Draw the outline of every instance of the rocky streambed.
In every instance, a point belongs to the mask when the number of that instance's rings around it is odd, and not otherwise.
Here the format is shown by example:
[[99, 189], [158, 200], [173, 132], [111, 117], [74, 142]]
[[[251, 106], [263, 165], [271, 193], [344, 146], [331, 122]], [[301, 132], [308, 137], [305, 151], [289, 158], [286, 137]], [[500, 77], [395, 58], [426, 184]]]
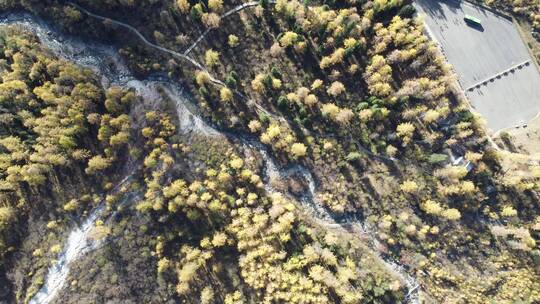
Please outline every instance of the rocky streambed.
[[[63, 34], [43, 20], [27, 13], [13, 12], [0, 16], [0, 25], [17, 25], [22, 26], [35, 33], [43, 45], [61, 58], [92, 69], [100, 78], [103, 87], [117, 86], [133, 88], [145, 99], [159, 100], [164, 92], [174, 103], [178, 118], [178, 128], [180, 133], [195, 132], [203, 136], [230, 139], [241, 144], [243, 150], [256, 152], [264, 162], [263, 178], [267, 192], [283, 191], [272, 186], [272, 179], [299, 179], [307, 190], [296, 196], [289, 193], [284, 194], [298, 200], [305, 210], [319, 221], [331, 225], [339, 225], [322, 205], [317, 200], [317, 184], [310, 171], [300, 164], [281, 166], [268, 149], [255, 138], [245, 134], [237, 134], [222, 130], [205, 121], [198, 113], [197, 106], [180, 84], [162, 75], [154, 75], [141, 80], [134, 77], [121, 57], [115, 47]], [[49, 268], [43, 285], [36, 295], [29, 301], [33, 304], [54, 303], [55, 296], [66, 284], [70, 264], [100, 245], [89, 239], [89, 233], [103, 213], [104, 203], [102, 202], [97, 208], [90, 212], [88, 217], [81, 224], [73, 227], [55, 263]], [[408, 290], [407, 301], [411, 303], [418, 303], [419, 292], [418, 283], [404, 268], [387, 258], [381, 256], [381, 261], [387, 270], [392, 273], [404, 283]], [[129, 172], [117, 186], [118, 188], [130, 179]], [[369, 229], [362, 223], [357, 223], [368, 233]], [[375, 238], [370, 247], [375, 248], [377, 242]]]

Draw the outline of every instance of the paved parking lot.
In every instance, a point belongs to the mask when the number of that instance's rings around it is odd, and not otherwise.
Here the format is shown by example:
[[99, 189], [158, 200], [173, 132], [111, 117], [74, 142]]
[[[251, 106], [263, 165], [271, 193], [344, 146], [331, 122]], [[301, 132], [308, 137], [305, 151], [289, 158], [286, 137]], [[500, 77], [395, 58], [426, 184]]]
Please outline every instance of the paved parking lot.
[[[488, 127], [495, 131], [524, 123], [535, 117], [540, 110], [540, 74], [516, 28], [510, 19], [478, 6], [463, 1], [453, 0], [416, 0], [415, 5], [420, 15], [424, 16], [427, 28], [431, 35], [441, 46], [445, 55], [454, 68], [459, 77], [460, 82], [475, 109], [487, 119]], [[471, 26], [464, 21], [464, 15], [474, 16], [482, 20], [482, 26]]]

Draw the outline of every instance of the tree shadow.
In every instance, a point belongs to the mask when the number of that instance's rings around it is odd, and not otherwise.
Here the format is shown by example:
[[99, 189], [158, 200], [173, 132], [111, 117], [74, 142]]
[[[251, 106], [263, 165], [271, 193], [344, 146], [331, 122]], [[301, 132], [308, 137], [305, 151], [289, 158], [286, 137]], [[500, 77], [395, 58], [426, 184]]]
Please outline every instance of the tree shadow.
[[446, 10], [445, 7], [447, 7], [452, 13], [456, 13], [458, 11], [462, 11], [461, 2], [454, 0], [417, 0], [416, 2], [419, 7], [431, 17], [435, 19], [443, 20], [447, 20], [448, 18], [446, 14]]

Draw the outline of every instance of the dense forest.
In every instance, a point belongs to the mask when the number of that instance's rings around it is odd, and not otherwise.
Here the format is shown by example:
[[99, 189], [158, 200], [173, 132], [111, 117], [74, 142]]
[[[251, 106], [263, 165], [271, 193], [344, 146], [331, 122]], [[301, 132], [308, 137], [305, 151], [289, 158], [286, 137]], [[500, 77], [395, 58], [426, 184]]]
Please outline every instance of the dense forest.
[[485, 4], [497, 8], [499, 8], [504, 11], [526, 17], [530, 22], [533, 28], [538, 32], [540, 31], [540, 2], [533, 0], [516, 1], [502, 0], [484, 0]]
[[[429, 39], [409, 0], [295, 1], [209, 1], [96, 0], [64, 1], [0, 0], [2, 10], [25, 10], [50, 20], [58, 30], [115, 45], [132, 72], [142, 79], [157, 75], [185, 87], [202, 121], [218, 133], [181, 132], [185, 118], [165, 88], [157, 88], [158, 96], [145, 96], [134, 88], [106, 84], [95, 70], [75, 64], [47, 49], [33, 32], [17, 25], [0, 27], [0, 286], [1, 302], [28, 303], [44, 284], [46, 273], [62, 250], [68, 231], [103, 203], [105, 208], [90, 235], [101, 245], [72, 265], [68, 280], [57, 301], [66, 303], [115, 301], [141, 303], [396, 303], [413, 301], [416, 294], [420, 303], [534, 303], [540, 301], [540, 215], [539, 211], [540, 166], [521, 154], [498, 149], [487, 134], [481, 117], [472, 113], [452, 71], [436, 44]], [[515, 4], [514, 13], [527, 15], [532, 26], [538, 27], [538, 8], [535, 3], [494, 1], [502, 9]], [[388, 265], [398, 265], [419, 284], [411, 286]], [[323, 209], [328, 217], [310, 209], [313, 204]], [[269, 174], [275, 162], [279, 175]]]

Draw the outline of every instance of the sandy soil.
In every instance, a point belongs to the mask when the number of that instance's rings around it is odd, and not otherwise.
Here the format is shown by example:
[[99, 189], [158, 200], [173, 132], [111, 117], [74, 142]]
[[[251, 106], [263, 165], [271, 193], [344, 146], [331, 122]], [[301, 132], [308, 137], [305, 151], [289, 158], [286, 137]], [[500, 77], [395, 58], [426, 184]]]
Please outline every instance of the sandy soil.
[[[506, 129], [506, 130], [502, 132], [506, 132], [512, 136], [514, 145], [520, 152], [528, 154], [535, 156], [540, 157], [540, 117], [537, 117], [523, 127]], [[497, 133], [497, 137], [500, 137], [501, 132]]]

